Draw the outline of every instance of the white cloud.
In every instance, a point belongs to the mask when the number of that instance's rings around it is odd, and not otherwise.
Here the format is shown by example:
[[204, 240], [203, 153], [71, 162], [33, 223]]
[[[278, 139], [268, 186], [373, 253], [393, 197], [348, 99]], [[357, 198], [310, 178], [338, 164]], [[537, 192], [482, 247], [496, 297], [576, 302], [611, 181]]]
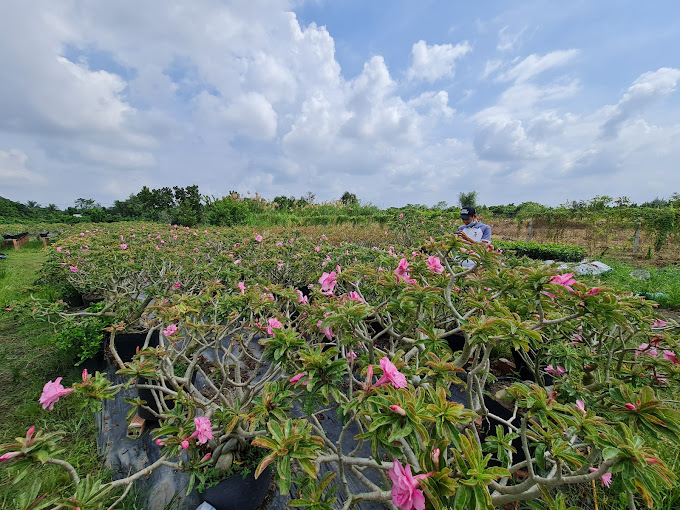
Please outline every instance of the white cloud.
[[497, 78], [501, 81], [512, 81], [521, 82], [526, 81], [544, 72], [556, 67], [563, 66], [574, 60], [579, 53], [578, 49], [571, 49], [567, 50], [560, 50], [552, 52], [542, 56], [534, 54], [528, 56], [518, 64]]
[[42, 176], [27, 169], [26, 165], [28, 161], [27, 155], [21, 151], [16, 149], [11, 149], [7, 151], [0, 150], [0, 180], [7, 186], [44, 186], [47, 180]]
[[498, 35], [498, 39], [497, 50], [502, 51], [510, 51], [515, 49], [527, 28], [527, 27], [522, 28], [521, 30], [515, 33], [512, 33], [509, 26], [504, 26], [499, 30]]
[[256, 139], [264, 140], [273, 138], [276, 134], [277, 122], [277, 115], [272, 106], [263, 95], [254, 92], [250, 92], [241, 96], [225, 110], [225, 119], [236, 128], [237, 133]]
[[482, 75], [482, 79], [486, 79], [493, 74], [502, 67], [503, 61], [499, 59], [486, 60], [484, 71], [483, 71]]
[[455, 69], [455, 62], [472, 50], [467, 40], [454, 46], [452, 44], [436, 45], [427, 45], [423, 39], [412, 45], [412, 64], [407, 73], [408, 80], [424, 80], [431, 83], [445, 77], [453, 77]]
[[655, 101], [674, 92], [680, 79], [680, 69], [664, 67], [652, 72], [647, 72], [638, 77], [616, 105], [604, 109], [603, 114], [609, 118], [602, 125], [603, 136], [611, 137], [616, 135], [622, 125], [630, 118], [640, 113], [649, 105]]

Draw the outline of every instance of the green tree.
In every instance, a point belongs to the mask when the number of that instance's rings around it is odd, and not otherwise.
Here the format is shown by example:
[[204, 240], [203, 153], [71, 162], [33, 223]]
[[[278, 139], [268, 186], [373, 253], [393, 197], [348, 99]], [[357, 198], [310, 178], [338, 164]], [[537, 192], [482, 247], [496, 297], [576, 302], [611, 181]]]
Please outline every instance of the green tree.
[[346, 205], [352, 205], [358, 203], [358, 200], [356, 194], [345, 191], [341, 197], [340, 199], [343, 204]]
[[458, 196], [458, 200], [460, 207], [468, 206], [475, 207], [477, 206], [478, 191], [470, 191], [468, 192], [460, 192]]

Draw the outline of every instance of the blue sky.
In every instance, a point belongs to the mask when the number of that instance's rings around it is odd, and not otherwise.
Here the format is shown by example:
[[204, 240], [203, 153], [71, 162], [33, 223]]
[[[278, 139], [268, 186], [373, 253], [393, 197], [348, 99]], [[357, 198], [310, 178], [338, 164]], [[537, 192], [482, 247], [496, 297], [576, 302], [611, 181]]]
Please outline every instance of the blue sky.
[[481, 202], [490, 205], [531, 200], [552, 205], [599, 195], [622, 196], [641, 202], [680, 191], [680, 95], [677, 90], [680, 79], [680, 6], [677, 2], [587, 1], [558, 2], [536, 1], [348, 1], [256, 0], [247, 2], [134, 0], [42, 2], [10, 3], [0, 21], [0, 196], [67, 207], [78, 197], [93, 198], [106, 206], [146, 187], [198, 185], [202, 193], [220, 197], [232, 190], [264, 196], [300, 196], [311, 190], [321, 202], [339, 198], [345, 190], [381, 207], [444, 202], [454, 205], [460, 191], [477, 190]]

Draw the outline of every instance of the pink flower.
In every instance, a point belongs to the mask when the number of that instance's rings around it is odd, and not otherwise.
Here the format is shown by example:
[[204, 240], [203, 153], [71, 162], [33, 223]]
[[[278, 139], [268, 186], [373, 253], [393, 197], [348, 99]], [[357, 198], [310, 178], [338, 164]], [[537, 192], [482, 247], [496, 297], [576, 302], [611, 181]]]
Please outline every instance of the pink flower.
[[320, 319], [317, 323], [317, 327], [319, 327], [324, 334], [328, 340], [332, 340], [334, 335], [333, 330], [329, 327], [327, 327], [323, 328], [322, 325], [323, 323]]
[[8, 452], [0, 456], [0, 462], [14, 458], [21, 455], [23, 453], [19, 452]]
[[338, 274], [334, 271], [330, 273], [324, 272], [318, 281], [321, 285], [321, 289], [322, 293], [324, 293], [328, 295], [332, 295], [333, 290], [337, 283], [336, 279]]
[[210, 459], [211, 457], [211, 453], [207, 453], [200, 461], [201, 463], [206, 461]]
[[663, 357], [668, 360], [673, 362], [671, 363], [676, 364], [680, 364], [680, 360], [678, 360], [678, 359], [675, 352], [670, 350], [664, 350], [663, 353]]
[[413, 477], [410, 466], [408, 463], [403, 467], [397, 459], [394, 458], [393, 467], [389, 469], [389, 475], [393, 483], [392, 492], [392, 503], [403, 510], [425, 510], [425, 498], [422, 490], [418, 489], [421, 480], [427, 478], [430, 474], [424, 474]]
[[[604, 474], [603, 474], [601, 478], [601, 481], [602, 485], [606, 487], [610, 487], [611, 482], [613, 474], [608, 472]], [[598, 471], [598, 469], [592, 467], [588, 469], [590, 472], [594, 472]]]
[[401, 212], [399, 215], [399, 218], [403, 218], [404, 216], [403, 212], [402, 214]]
[[274, 336], [274, 329], [280, 329], [284, 326], [282, 324], [277, 318], [273, 317], [268, 319], [268, 325], [266, 329], [267, 333], [271, 336]]
[[401, 258], [397, 268], [393, 271], [397, 276], [399, 278], [403, 278], [405, 279], [409, 277], [408, 271], [409, 265], [409, 264], [406, 258]]
[[566, 371], [563, 367], [559, 366], [555, 369], [552, 364], [551, 364], [546, 367], [545, 371], [550, 374], [555, 375], [562, 375], [567, 372]]
[[82, 381], [84, 383], [86, 383], [88, 378], [88, 373], [87, 369], [83, 369], [83, 371], [81, 375]]
[[650, 326], [653, 328], [662, 328], [666, 326], [667, 326], [667, 322], [661, 319], [656, 319], [654, 323]]
[[190, 437], [191, 438], [197, 437], [197, 442], [200, 444], [205, 444], [209, 440], [213, 439], [213, 433], [211, 429], [211, 424], [210, 420], [206, 417], [195, 417], [194, 422], [196, 429]]
[[376, 382], [375, 386], [377, 387], [390, 382], [394, 385], [395, 388], [403, 388], [407, 386], [406, 378], [387, 357], [383, 357], [379, 362], [384, 373], [382, 377]]
[[320, 247], [319, 246], [315, 246], [314, 251], [318, 253], [320, 251]]
[[178, 289], [181, 287], [181, 283], [179, 282], [175, 282], [174, 285], [175, 288]]
[[364, 303], [364, 301], [361, 297], [358, 292], [354, 291], [353, 291], [348, 294], [348, 299], [362, 303]]
[[441, 263], [439, 258], [434, 256], [429, 256], [427, 260], [427, 265], [429, 269], [433, 272], [437, 274], [442, 274], [445, 268]]
[[348, 361], [349, 362], [356, 359], [357, 358], [357, 354], [353, 351], [351, 351], [347, 353], [346, 357]]
[[123, 250], [126, 250], [127, 249], [127, 245], [125, 243], [121, 243], [123, 244], [120, 244], [120, 248]]
[[255, 239], [258, 243], [262, 242], [263, 238], [261, 235], [257, 235], [255, 238]]
[[585, 415], [586, 413], [585, 407], [585, 403], [581, 400], [576, 400], [575, 407]]
[[577, 281], [571, 277], [573, 277], [573, 273], [567, 273], [562, 275], [556, 275], [550, 278], [549, 283], [558, 285], [562, 286], [571, 292], [575, 292], [571, 286]]
[[163, 446], [165, 445], [164, 441], [160, 439], [156, 439], [155, 443], [159, 446]]
[[640, 354], [647, 356], [653, 357], [657, 357], [658, 353], [657, 349], [651, 346], [647, 342], [639, 345], [635, 352], [636, 359]]
[[65, 389], [61, 384], [62, 377], [58, 377], [53, 383], [51, 380], [45, 384], [39, 401], [42, 405], [43, 409], [49, 408], [52, 411], [54, 404], [58, 401], [60, 397], [64, 396], [72, 392], [73, 388]]
[[189, 448], [189, 444], [188, 440], [184, 439], [181, 443], [181, 447], [185, 450]]
[[174, 324], [169, 324], [162, 332], [163, 335], [167, 337], [173, 335], [178, 331], [178, 327]]
[[60, 246], [59, 246], [56, 248], [57, 252], [61, 252], [63, 248]]
[[637, 410], [637, 408], [634, 404], [630, 403], [625, 403], [624, 405], [628, 410], [635, 411]]
[[298, 303], [303, 304], [309, 303], [308, 302], [308, 297], [304, 295], [302, 291], [298, 289], [296, 289], [296, 290], [298, 294]]
[[290, 378], [289, 381], [290, 384], [294, 384], [298, 383], [301, 379], [307, 375], [307, 372], [301, 372], [303, 373], [299, 373]]
[[406, 416], [406, 412], [403, 408], [398, 405], [389, 405], [390, 409], [401, 416]]
[[78, 267], [74, 266], [69, 266], [69, 270], [72, 272], [78, 272]]
[[598, 294], [600, 290], [598, 287], [595, 287], [591, 289], [584, 295], [587, 296], [592, 296]]
[[245, 292], [245, 286], [244, 282], [240, 281], [239, 283], [238, 281], [237, 287], [241, 292], [241, 294], [244, 294]]
[[439, 466], [439, 459], [441, 452], [439, 448], [436, 448], [432, 450], [431, 454], [431, 458], [438, 469]]

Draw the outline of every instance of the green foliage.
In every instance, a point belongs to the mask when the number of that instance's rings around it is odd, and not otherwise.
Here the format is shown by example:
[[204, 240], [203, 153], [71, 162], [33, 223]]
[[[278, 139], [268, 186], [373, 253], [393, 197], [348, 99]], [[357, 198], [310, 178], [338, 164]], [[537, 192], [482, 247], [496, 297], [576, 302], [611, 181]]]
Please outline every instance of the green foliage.
[[[60, 331], [55, 336], [55, 344], [62, 350], [80, 359], [76, 364], [77, 366], [85, 360], [93, 357], [103, 345], [104, 339], [103, 329], [112, 323], [114, 319], [105, 317], [93, 315], [85, 316], [70, 316], [65, 319]], [[106, 304], [102, 302], [91, 305], [88, 311], [94, 314], [100, 312]]]
[[245, 223], [249, 216], [249, 209], [246, 203], [240, 200], [235, 199], [229, 196], [216, 200], [209, 200], [206, 206], [206, 220], [210, 225], [229, 226], [241, 225]]
[[584, 258], [587, 252], [584, 248], [573, 245], [565, 245], [553, 243], [545, 244], [534, 242], [510, 241], [494, 241], [494, 247], [514, 252], [518, 257], [525, 256], [535, 259], [542, 260], [557, 260], [567, 262], [579, 262]]
[[463, 192], [461, 191], [458, 196], [458, 202], [460, 207], [469, 206], [473, 207], [477, 207], [477, 203], [478, 193], [477, 191], [473, 191]]

